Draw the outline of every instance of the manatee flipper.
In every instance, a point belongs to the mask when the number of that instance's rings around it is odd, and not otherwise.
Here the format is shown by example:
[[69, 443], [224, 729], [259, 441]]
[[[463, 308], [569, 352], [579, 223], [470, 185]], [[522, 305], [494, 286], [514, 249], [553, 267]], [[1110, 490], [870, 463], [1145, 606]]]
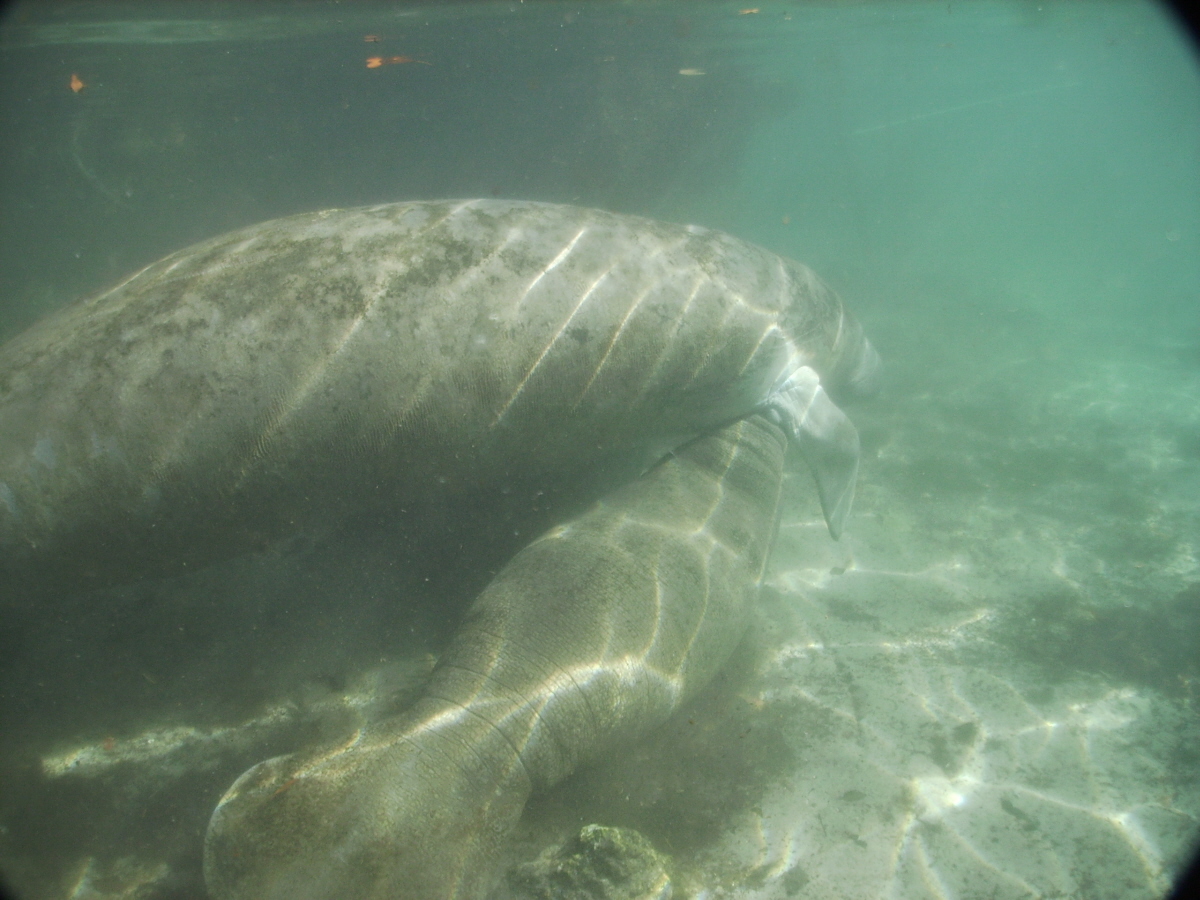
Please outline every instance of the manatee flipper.
[[825, 392], [815, 371], [808, 367], [800, 367], [789, 379], [784, 388], [772, 396], [767, 404], [789, 428], [815, 479], [825, 520], [831, 536], [836, 540], [840, 538], [846, 518], [853, 503], [860, 455], [860, 441], [854, 425]]
[[331, 750], [270, 760], [250, 769], [222, 798], [210, 821], [205, 848], [205, 880], [215, 900], [382, 900], [400, 897], [475, 900], [487, 894], [500, 850], [531, 792], [549, 787], [583, 763], [635, 739], [662, 721], [711, 679], [741, 638], [750, 600], [760, 581], [775, 529], [787, 436], [763, 415], [755, 414], [684, 446], [644, 476], [519, 552], [480, 595], [434, 671], [423, 697], [402, 717], [372, 727]]

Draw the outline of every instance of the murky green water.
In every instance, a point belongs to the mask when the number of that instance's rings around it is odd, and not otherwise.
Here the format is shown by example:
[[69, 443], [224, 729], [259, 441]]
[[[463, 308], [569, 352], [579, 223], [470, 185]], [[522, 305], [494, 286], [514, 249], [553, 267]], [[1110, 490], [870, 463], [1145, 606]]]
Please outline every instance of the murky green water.
[[[562, 202], [716, 227], [813, 266], [854, 308], [888, 365], [883, 395], [849, 410], [865, 448], [855, 510], [841, 542], [828, 539], [808, 472], [796, 469], [752, 636], [704, 700], [638, 747], [533, 801], [511, 853], [525, 859], [589, 822], [636, 828], [669, 857], [676, 898], [1152, 897], [1165, 895], [1195, 848], [1200, 822], [1200, 140], [1200, 65], [1164, 10], [1148, 3], [957, 3], [591, 4], [517, 2], [474, 5], [18, 5], [0, 23], [0, 338], [195, 241], [262, 220], [308, 210], [423, 198], [509, 197]], [[342, 542], [298, 539], [190, 576], [37, 604], [0, 596], [0, 870], [24, 898], [199, 897], [202, 830], [218, 797], [248, 764], [336, 732], [350, 716], [386, 714], [423, 677], [479, 572], [427, 589], [396, 569], [386, 542], [359, 534]]]

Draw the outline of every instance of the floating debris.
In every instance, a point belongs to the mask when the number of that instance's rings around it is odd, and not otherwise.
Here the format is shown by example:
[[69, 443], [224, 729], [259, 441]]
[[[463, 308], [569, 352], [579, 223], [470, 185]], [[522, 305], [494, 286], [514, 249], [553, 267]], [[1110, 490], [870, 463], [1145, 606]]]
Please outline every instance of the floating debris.
[[375, 56], [366, 58], [366, 68], [373, 69], [388, 65], [414, 63], [426, 65], [432, 65], [432, 63], [406, 56], [399, 56], [383, 57]]

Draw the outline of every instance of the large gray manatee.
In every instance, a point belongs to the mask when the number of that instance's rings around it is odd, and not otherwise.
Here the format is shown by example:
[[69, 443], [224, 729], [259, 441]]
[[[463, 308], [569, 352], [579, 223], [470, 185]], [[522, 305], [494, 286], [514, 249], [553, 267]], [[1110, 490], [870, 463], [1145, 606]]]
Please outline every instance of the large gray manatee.
[[435, 539], [466, 518], [495, 524], [515, 551], [531, 528], [560, 525], [514, 557], [476, 601], [415, 707], [397, 720], [368, 725], [340, 746], [266, 761], [239, 778], [213, 814], [205, 849], [206, 880], [217, 898], [478, 898], [487, 890], [498, 848], [531, 791], [555, 783], [579, 764], [661, 722], [718, 669], [734, 646], [770, 546], [786, 436], [800, 448], [814, 473], [829, 529], [838, 536], [852, 501], [859, 451], [857, 434], [834, 400], [872, 392], [878, 383], [879, 358], [839, 299], [805, 267], [718, 232], [557, 205], [479, 200], [398, 204], [297, 216], [240, 230], [169, 256], [111, 290], [44, 320], [0, 350], [0, 580], [29, 590], [127, 580], [242, 553], [268, 537], [337, 524], [368, 512], [401, 521]]
[[406, 203], [301, 215], [242, 229], [170, 255], [107, 292], [50, 316], [0, 349], [0, 578], [31, 584], [96, 584], [182, 569], [245, 551], [274, 536], [335, 523], [373, 509], [432, 527], [439, 514], [499, 521], [510, 515], [540, 529], [636, 476], [677, 445], [751, 411], [798, 374], [810, 382], [811, 419], [799, 438], [816, 475], [830, 529], [838, 535], [852, 496], [859, 449], [854, 429], [829, 398], [869, 392], [877, 381], [878, 357], [840, 301], [809, 269], [719, 232], [558, 205], [478, 200]]
[[785, 432], [762, 415], [754, 415], [685, 446], [645, 476], [522, 550], [482, 592], [436, 667], [420, 700], [396, 720], [358, 730], [339, 746], [265, 761], [244, 774], [222, 798], [209, 825], [205, 850], [205, 881], [217, 900], [361, 900], [479, 898], [486, 895], [504, 839], [515, 824], [531, 792], [549, 787], [589, 760], [628, 743], [664, 720], [716, 674], [742, 636], [749, 600], [763, 570], [775, 526], [786, 442]]

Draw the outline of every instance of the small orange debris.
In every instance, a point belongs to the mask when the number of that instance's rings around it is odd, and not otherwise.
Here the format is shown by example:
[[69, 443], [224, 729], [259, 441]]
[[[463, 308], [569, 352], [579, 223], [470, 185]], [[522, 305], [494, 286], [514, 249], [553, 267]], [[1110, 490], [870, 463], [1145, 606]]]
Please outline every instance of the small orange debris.
[[78, 93], [88, 86], [81, 80], [77, 74], [72, 73], [69, 84], [70, 87], [73, 92]]
[[380, 36], [372, 34], [364, 35], [364, 42], [371, 43], [380, 42], [381, 40]]
[[414, 63], [428, 65], [432, 65], [431, 63], [406, 56], [381, 57], [375, 56], [366, 58], [366, 67], [372, 69], [387, 65]]
[[738, 15], [745, 15], [758, 14], [761, 10], [758, 8], [748, 8], [739, 10]]
[[105, 752], [113, 752], [116, 747], [116, 741], [114, 736], [106, 736], [102, 742], [102, 746]]

